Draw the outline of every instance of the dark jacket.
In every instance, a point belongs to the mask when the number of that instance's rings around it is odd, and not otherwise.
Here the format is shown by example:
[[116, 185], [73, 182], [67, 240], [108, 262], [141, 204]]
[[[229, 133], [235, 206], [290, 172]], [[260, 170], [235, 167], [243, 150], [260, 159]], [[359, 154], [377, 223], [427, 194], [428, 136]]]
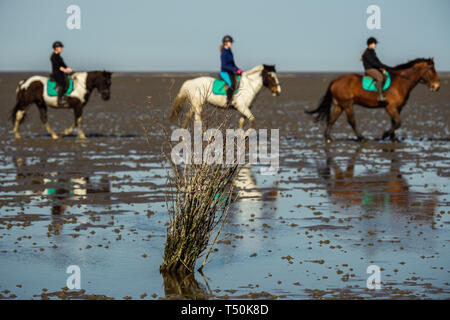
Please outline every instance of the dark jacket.
[[65, 73], [60, 70], [60, 66], [65, 68], [67, 67], [64, 61], [60, 55], [60, 54], [53, 53], [50, 58], [52, 66], [52, 72], [51, 76], [57, 83], [62, 84], [65, 82], [65, 77], [66, 77]]
[[385, 66], [378, 58], [376, 54], [374, 49], [367, 48], [364, 52], [362, 56], [363, 65], [365, 70], [374, 68], [379, 70], [383, 68], [385, 68]]
[[236, 73], [237, 72], [238, 68], [235, 64], [233, 56], [231, 49], [223, 49], [221, 53], [221, 71], [224, 72]]

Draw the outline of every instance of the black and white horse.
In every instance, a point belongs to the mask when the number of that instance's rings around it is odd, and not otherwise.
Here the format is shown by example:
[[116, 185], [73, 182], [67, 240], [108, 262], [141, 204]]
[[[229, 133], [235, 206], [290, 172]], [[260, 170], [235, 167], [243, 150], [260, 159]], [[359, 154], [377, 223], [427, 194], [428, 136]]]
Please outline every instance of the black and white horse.
[[[56, 96], [49, 96], [47, 92], [47, 85], [48, 77], [40, 76], [33, 76], [25, 80], [20, 81], [16, 90], [16, 104], [12, 111], [12, 119], [14, 127], [13, 132], [16, 139], [20, 139], [19, 127], [24, 118], [29, 106], [35, 103], [39, 110], [41, 120], [47, 131], [53, 139], [57, 139], [58, 135], [52, 130], [48, 122], [47, 115], [47, 107], [59, 108]], [[75, 119], [73, 124], [61, 134], [62, 136], [71, 134], [76, 126], [79, 139], [86, 139], [81, 127], [83, 107], [86, 105], [93, 90], [97, 89], [100, 93], [103, 100], [109, 100], [110, 96], [111, 76], [111, 72], [103, 71], [93, 71], [89, 72], [77, 72], [72, 75], [73, 83], [73, 91], [67, 96], [67, 103], [68, 107], [63, 107], [73, 109]]]

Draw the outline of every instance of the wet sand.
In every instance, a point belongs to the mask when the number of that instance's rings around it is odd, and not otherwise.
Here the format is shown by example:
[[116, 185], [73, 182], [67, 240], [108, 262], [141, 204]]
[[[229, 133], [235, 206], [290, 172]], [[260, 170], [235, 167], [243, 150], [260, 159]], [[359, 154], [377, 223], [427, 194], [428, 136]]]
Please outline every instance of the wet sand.
[[[187, 279], [163, 278], [160, 273], [168, 216], [165, 208], [166, 172], [161, 163], [161, 147], [165, 138], [152, 122], [165, 123], [170, 110], [169, 103], [184, 80], [193, 76], [181, 74], [114, 74], [111, 100], [104, 103], [95, 92], [83, 115], [83, 128], [89, 140], [79, 142], [74, 135], [55, 141], [48, 136], [39, 119], [37, 108], [31, 107], [26, 121], [21, 127], [22, 141], [13, 140], [9, 113], [15, 101], [14, 88], [24, 74], [0, 74], [0, 131], [2, 138], [0, 152], [0, 299], [108, 299], [212, 298], [265, 299], [359, 299], [370, 298], [399, 299], [450, 299], [450, 229], [449, 184], [450, 145], [449, 138], [450, 104], [449, 75], [441, 75], [441, 90], [434, 94], [421, 84], [412, 93], [402, 113], [402, 127], [396, 132], [402, 141], [395, 143], [377, 140], [391, 122], [383, 110], [368, 110], [356, 106], [356, 122], [369, 141], [363, 144], [357, 142], [343, 115], [332, 130], [336, 141], [326, 147], [323, 138], [324, 124], [313, 121], [303, 110], [313, 108], [324, 93], [333, 74], [280, 74], [282, 96], [274, 98], [265, 89], [258, 98], [253, 109], [257, 128], [280, 128], [280, 173], [274, 176], [261, 176], [258, 166], [244, 167], [239, 178], [240, 198], [233, 206], [220, 242], [203, 273]], [[61, 132], [73, 122], [73, 111], [49, 109], [49, 121], [57, 133]], [[66, 267], [77, 264], [81, 269], [81, 291], [66, 290]], [[381, 290], [366, 289], [367, 267], [373, 263], [381, 268]], [[215, 113], [216, 118], [235, 111], [222, 110]]]

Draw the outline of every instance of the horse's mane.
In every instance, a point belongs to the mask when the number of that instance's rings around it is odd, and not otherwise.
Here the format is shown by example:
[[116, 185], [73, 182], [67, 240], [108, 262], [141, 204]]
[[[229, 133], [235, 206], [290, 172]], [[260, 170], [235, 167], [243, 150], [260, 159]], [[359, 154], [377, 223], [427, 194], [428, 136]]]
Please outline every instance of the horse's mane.
[[416, 58], [416, 59], [408, 61], [408, 62], [392, 67], [390, 67], [391, 70], [396, 71], [407, 69], [412, 67], [416, 64], [421, 62], [425, 62], [432, 65], [433, 61], [431, 58]]
[[256, 66], [249, 70], [245, 71], [246, 74], [249, 75], [256, 72], [262, 71], [264, 68], [264, 66], [263, 65], [259, 65], [257, 66]]

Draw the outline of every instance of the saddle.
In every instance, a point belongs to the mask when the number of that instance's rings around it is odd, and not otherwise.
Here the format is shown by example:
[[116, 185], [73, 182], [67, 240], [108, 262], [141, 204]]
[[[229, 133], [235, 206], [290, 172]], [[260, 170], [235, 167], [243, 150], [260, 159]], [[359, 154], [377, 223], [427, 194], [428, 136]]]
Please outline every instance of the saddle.
[[[213, 84], [212, 92], [217, 95], [225, 95], [227, 94], [228, 84], [224, 81], [220, 79], [216, 79]], [[237, 78], [237, 87], [235, 91], [235, 93], [238, 91], [240, 83], [240, 75], [238, 75]]]
[[[48, 96], [56, 96], [58, 95], [57, 86], [56, 82], [50, 78], [49, 78], [47, 82], [47, 92]], [[69, 95], [73, 90], [73, 80], [70, 76], [69, 78], [69, 84], [67, 89], [64, 95]]]
[[[372, 77], [365, 75], [362, 78], [362, 86], [364, 90], [368, 91], [372, 91], [376, 92], [377, 90], [375, 85], [375, 81]], [[390, 87], [391, 83], [391, 79], [390, 75], [387, 71], [383, 74], [387, 75], [386, 80], [383, 87], [383, 91], [388, 89]]]

